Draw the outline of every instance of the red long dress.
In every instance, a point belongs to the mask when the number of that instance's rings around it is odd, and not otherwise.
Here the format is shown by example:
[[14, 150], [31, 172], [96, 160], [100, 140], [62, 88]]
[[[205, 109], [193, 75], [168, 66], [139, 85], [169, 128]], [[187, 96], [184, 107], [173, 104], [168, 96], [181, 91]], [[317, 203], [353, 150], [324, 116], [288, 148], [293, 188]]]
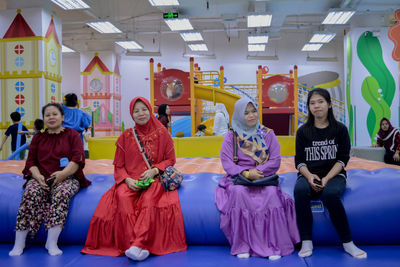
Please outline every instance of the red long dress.
[[[118, 139], [116, 145], [117, 146], [114, 163], [115, 167], [114, 173], [116, 184], [102, 196], [91, 221], [85, 245], [81, 252], [89, 254], [112, 256], [122, 256], [129, 247], [134, 246], [149, 250], [151, 254], [161, 255], [186, 250], [185, 234], [183, 220], [177, 190], [165, 192], [158, 178], [145, 190], [137, 192], [131, 190], [124, 181], [128, 176], [138, 181], [141, 174], [147, 169], [133, 135], [133, 129], [127, 129]], [[137, 131], [152, 165], [162, 172], [166, 167], [174, 165], [176, 161], [172, 139], [164, 126], [151, 114], [150, 122], [143, 126], [137, 125]], [[151, 111], [149, 103], [144, 98], [135, 98], [131, 103], [131, 115], [134, 103], [139, 99], [145, 103]]]

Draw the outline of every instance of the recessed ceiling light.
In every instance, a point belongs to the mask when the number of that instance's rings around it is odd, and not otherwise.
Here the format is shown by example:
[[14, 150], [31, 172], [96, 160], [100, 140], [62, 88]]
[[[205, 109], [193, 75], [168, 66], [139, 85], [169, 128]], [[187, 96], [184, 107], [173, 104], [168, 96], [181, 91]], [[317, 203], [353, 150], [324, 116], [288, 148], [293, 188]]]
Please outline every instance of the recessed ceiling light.
[[314, 44], [307, 43], [309, 44], [305, 44], [302, 49], [301, 51], [317, 51], [321, 48], [323, 44], [313, 43]]
[[141, 45], [134, 41], [117, 41], [119, 42], [115, 42], [122, 47], [127, 50], [140, 50], [144, 48]]
[[172, 6], [179, 5], [179, 4], [178, 0], [149, 0], [149, 2], [150, 2], [152, 6]]
[[111, 23], [108, 21], [102, 21], [98, 22], [93, 22], [85, 23], [94, 29], [101, 33], [122, 33], [122, 31], [120, 30]]
[[62, 8], [66, 10], [81, 9], [86, 9], [91, 7], [84, 2], [85, 1], [79, 0], [51, 0], [52, 2], [56, 4]]
[[271, 24], [272, 19], [272, 15], [270, 14], [254, 14], [252, 15], [248, 15], [247, 18], [247, 27], [269, 27]]
[[329, 12], [323, 21], [322, 24], [346, 24], [350, 18], [354, 15], [355, 11], [351, 10], [333, 10]]
[[268, 39], [269, 39], [268, 35], [251, 35], [253, 36], [248, 36], [248, 44], [255, 44], [268, 43]]
[[258, 52], [265, 51], [265, 49], [266, 45], [262, 44], [249, 44], [248, 47], [248, 51], [251, 52]]
[[72, 49], [64, 45], [62, 45], [62, 53], [68, 53], [77, 52]]
[[174, 31], [193, 30], [193, 27], [190, 22], [189, 19], [185, 18], [181, 19], [166, 19], [164, 20], [171, 30]]
[[312, 37], [309, 42], [310, 43], [327, 43], [329, 42], [335, 37], [336, 33], [332, 33], [316, 32]]
[[188, 32], [184, 33], [180, 33], [181, 36], [184, 40], [186, 42], [203, 41], [203, 38], [200, 32]]
[[191, 50], [194, 51], [208, 51], [208, 49], [206, 45], [207, 44], [202, 43], [204, 44], [190, 44], [188, 45]]

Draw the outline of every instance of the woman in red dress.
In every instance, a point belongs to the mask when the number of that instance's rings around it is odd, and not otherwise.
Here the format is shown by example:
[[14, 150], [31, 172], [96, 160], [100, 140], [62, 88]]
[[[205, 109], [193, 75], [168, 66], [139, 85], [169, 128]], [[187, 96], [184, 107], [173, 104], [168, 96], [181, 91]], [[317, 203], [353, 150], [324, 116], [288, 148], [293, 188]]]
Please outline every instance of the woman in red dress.
[[[165, 192], [160, 182], [156, 177], [169, 166], [173, 166], [176, 162], [173, 141], [165, 128], [152, 113], [150, 104], [145, 98], [137, 97], [130, 102], [130, 113], [134, 121], [139, 138], [153, 167], [152, 169], [148, 169], [135, 140], [133, 128], [125, 130], [115, 143], [117, 147], [114, 162], [115, 185], [103, 195], [93, 216], [90, 225], [85, 246], [81, 252], [88, 254], [112, 256], [120, 256], [124, 254], [131, 259], [138, 261], [146, 259], [150, 254], [161, 255], [186, 250], [185, 234], [183, 220], [177, 191], [171, 191]], [[154, 177], [154, 182], [148, 187], [144, 189], [136, 185], [136, 181]]]

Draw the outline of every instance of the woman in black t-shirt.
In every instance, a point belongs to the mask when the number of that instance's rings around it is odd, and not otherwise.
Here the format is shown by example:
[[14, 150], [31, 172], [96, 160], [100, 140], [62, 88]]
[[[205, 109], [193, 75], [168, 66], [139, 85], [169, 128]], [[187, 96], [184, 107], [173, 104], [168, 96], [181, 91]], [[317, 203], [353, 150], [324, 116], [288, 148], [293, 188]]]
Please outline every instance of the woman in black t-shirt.
[[298, 254], [301, 257], [307, 257], [312, 255], [313, 246], [312, 241], [312, 225], [313, 219], [310, 204], [311, 199], [316, 196], [320, 196], [325, 206], [329, 212], [331, 220], [337, 231], [343, 244], [344, 250], [352, 256], [356, 258], [367, 258], [367, 253], [356, 247], [353, 243], [346, 213], [340, 198], [346, 187], [346, 173], [344, 169], [349, 159], [350, 145], [350, 140], [346, 126], [336, 120], [333, 113], [330, 95], [328, 91], [320, 88], [316, 88], [309, 93], [307, 101], [308, 111], [308, 120], [303, 126], [298, 129], [296, 137], [296, 148], [295, 165], [299, 172], [294, 191], [297, 221], [302, 243], [302, 247]]

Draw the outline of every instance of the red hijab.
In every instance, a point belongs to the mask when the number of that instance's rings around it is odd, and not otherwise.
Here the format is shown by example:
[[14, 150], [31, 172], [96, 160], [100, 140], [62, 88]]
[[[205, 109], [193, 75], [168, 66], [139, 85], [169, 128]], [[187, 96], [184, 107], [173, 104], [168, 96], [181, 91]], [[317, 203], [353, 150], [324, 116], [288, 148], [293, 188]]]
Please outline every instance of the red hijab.
[[[150, 111], [150, 119], [146, 124], [142, 125], [136, 124], [135, 126], [139, 136], [139, 138], [145, 149], [147, 155], [152, 165], [164, 171], [164, 164], [156, 165], [165, 160], [167, 156], [171, 157], [171, 153], [173, 153], [174, 163], [173, 161], [172, 166], [175, 162], [173, 142], [171, 137], [167, 130], [158, 120], [154, 115], [150, 104], [147, 99], [140, 97], [135, 97], [130, 104], [130, 113], [132, 117], [134, 107], [138, 100], [139, 101], [143, 102]], [[114, 161], [114, 165], [118, 167], [124, 166], [129, 176], [135, 179], [147, 169], [146, 165], [140, 152], [140, 149], [134, 138], [134, 132], [133, 127], [124, 131], [118, 139], [116, 143], [117, 149]]]
[[[378, 132], [377, 136], [378, 140], [381, 139], [381, 141], [383, 144], [384, 148], [388, 151], [393, 151], [395, 144], [395, 138], [396, 136], [399, 132], [399, 130], [393, 127], [390, 121], [386, 118], [382, 118], [380, 122], [380, 129]], [[382, 128], [382, 124], [385, 120], [388, 124], [389, 125], [388, 130], [384, 131]]]

